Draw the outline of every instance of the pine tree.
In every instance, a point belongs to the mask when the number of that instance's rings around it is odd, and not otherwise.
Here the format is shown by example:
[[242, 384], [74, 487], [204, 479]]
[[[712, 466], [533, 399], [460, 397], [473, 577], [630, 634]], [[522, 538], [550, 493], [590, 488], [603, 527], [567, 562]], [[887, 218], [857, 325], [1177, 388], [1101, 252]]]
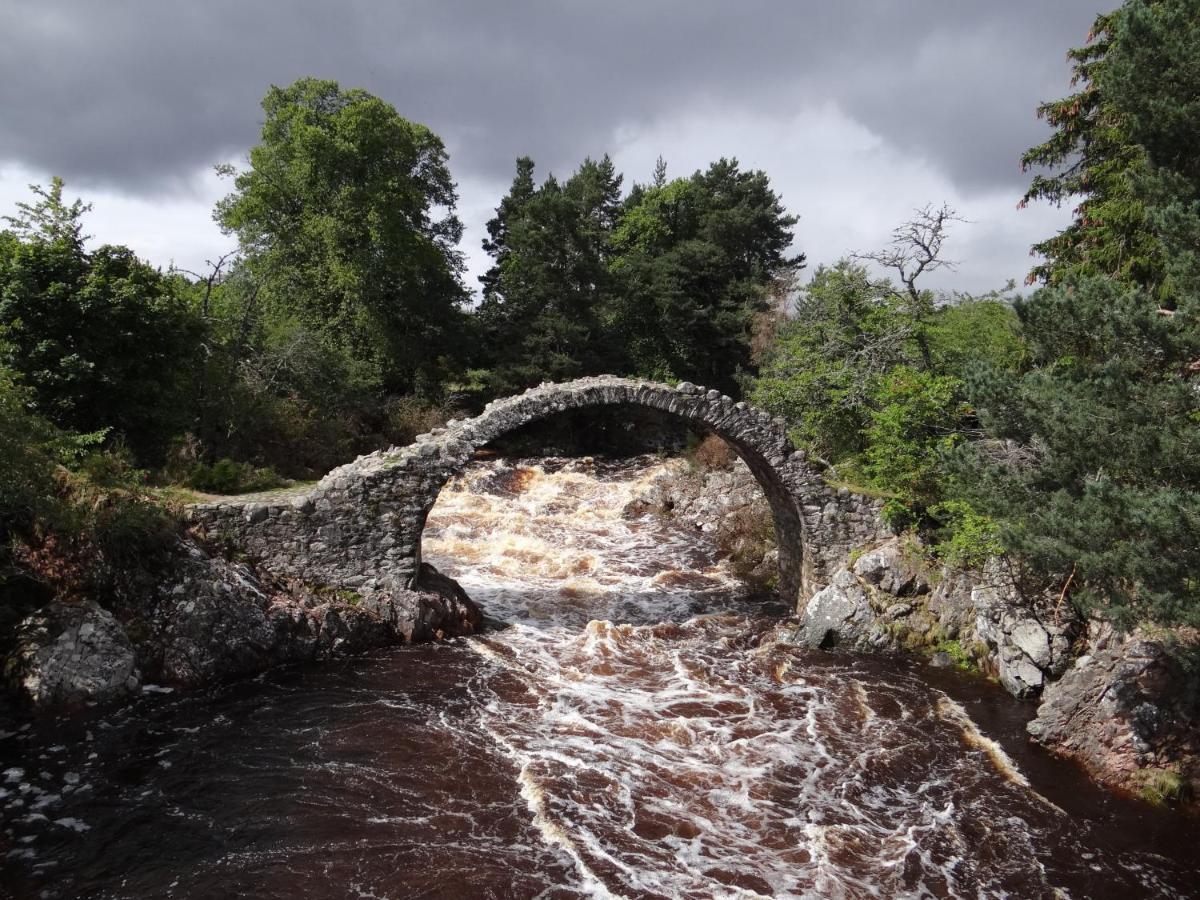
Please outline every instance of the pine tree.
[[1056, 175], [1035, 177], [1029, 198], [1083, 194], [1076, 218], [1063, 233], [1037, 246], [1048, 256], [1039, 273], [1050, 284], [1016, 307], [1030, 352], [1030, 369], [1017, 377], [983, 369], [970, 378], [969, 394], [991, 439], [974, 447], [963, 463], [962, 491], [1000, 522], [1003, 541], [1079, 603], [1126, 624], [1143, 619], [1200, 624], [1200, 390], [1200, 267], [1196, 263], [1200, 218], [1200, 147], [1195, 140], [1196, 122], [1169, 113], [1193, 108], [1200, 91], [1200, 38], [1195, 0], [1133, 0], [1098, 20], [1092, 45], [1073, 53], [1085, 91], [1050, 107], [1056, 134], [1031, 155], [1066, 167]]
[[495, 262], [483, 278], [484, 294], [477, 318], [489, 352], [490, 388], [495, 393], [509, 392], [546, 380], [565, 380], [610, 369], [614, 361], [600, 322], [609, 287], [608, 261], [611, 235], [620, 208], [621, 178], [607, 155], [597, 162], [588, 158], [564, 184], [551, 175], [535, 189], [531, 159], [518, 160], [516, 178], [489, 225], [489, 237], [484, 246]]

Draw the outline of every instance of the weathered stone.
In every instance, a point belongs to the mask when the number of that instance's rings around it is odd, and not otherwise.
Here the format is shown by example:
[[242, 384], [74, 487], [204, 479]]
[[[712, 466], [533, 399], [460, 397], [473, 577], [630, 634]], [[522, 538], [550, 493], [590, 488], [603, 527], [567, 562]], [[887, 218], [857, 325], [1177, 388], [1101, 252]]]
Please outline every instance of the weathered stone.
[[1010, 633], [1009, 637], [1013, 644], [1036, 666], [1040, 668], [1048, 668], [1051, 662], [1050, 640], [1046, 630], [1040, 623], [1031, 619], [1026, 619], [1017, 623]]
[[1180, 776], [1200, 795], [1200, 674], [1179, 663], [1178, 657], [1200, 657], [1200, 637], [1193, 631], [1181, 630], [1175, 657], [1168, 650], [1166, 644], [1139, 631], [1127, 636], [1115, 633], [1110, 626], [1094, 622], [1089, 626], [1088, 651], [1057, 681], [1046, 687], [1037, 715], [1027, 726], [1030, 736], [1059, 755], [1076, 759], [1099, 779], [1114, 786], [1136, 789], [1149, 770], [1168, 770]]
[[827, 649], [836, 646], [855, 646], [867, 643], [873, 619], [869, 598], [863, 587], [851, 572], [840, 570], [834, 577], [829, 585], [810, 598], [803, 612], [797, 639], [808, 647]]
[[246, 565], [208, 556], [197, 545], [186, 542], [166, 569], [120, 583], [121, 604], [142, 611], [144, 633], [136, 647], [141, 668], [157, 680], [187, 686], [253, 673], [282, 662], [305, 661], [398, 643], [474, 632], [482, 618], [462, 589], [428, 565], [423, 568], [414, 590], [404, 584], [376, 590], [367, 597], [357, 591], [353, 578], [336, 591], [313, 590], [297, 580], [289, 583], [264, 582]]
[[[275, 509], [254, 497], [192, 506], [191, 515], [203, 532], [241, 549], [260, 571], [336, 590], [352, 583], [367, 597], [401, 573], [410, 578], [419, 568], [421, 530], [443, 484], [467, 463], [475, 449], [534, 420], [588, 406], [641, 406], [659, 410], [722, 436], [742, 458], [767, 503], [778, 540], [779, 589], [787, 599], [802, 599], [824, 586], [835, 564], [853, 548], [882, 538], [887, 532], [878, 516], [879, 502], [847, 493], [839, 498], [828, 492], [819, 474], [790, 444], [783, 424], [758, 409], [726, 403], [720, 392], [684, 382], [676, 389], [658, 383], [602, 376], [563, 384], [544, 384], [519, 396], [491, 403], [481, 416], [422, 435], [411, 449], [373, 453], [332, 471], [314, 488]], [[803, 509], [815, 493], [826, 492], [832, 497], [820, 517], [813, 519]], [[331, 537], [330, 524], [339, 525], [341, 537]], [[303, 517], [289, 517], [293, 509], [304, 510]]]
[[920, 554], [906, 554], [899, 541], [890, 541], [880, 546], [860, 555], [851, 568], [854, 573], [879, 589], [895, 596], [927, 592], [929, 588], [919, 565], [912, 557]]
[[18, 624], [15, 647], [5, 666], [6, 679], [26, 701], [37, 707], [45, 707], [114, 700], [138, 690], [142, 681], [133, 648], [123, 628], [109, 612], [90, 601], [78, 604], [54, 603]]

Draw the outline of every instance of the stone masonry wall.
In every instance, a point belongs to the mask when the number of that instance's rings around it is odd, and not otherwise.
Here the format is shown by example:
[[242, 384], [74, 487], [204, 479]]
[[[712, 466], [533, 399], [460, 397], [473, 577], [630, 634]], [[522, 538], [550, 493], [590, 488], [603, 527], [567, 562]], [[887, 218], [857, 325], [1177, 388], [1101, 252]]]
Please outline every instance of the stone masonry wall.
[[819, 590], [851, 549], [878, 541], [882, 528], [876, 502], [827, 485], [805, 455], [791, 446], [782, 420], [718, 392], [685, 382], [676, 386], [604, 376], [560, 384], [547, 383], [517, 396], [490, 403], [478, 418], [448, 423], [405, 447], [373, 453], [332, 471], [312, 489], [261, 494], [195, 505], [191, 510], [193, 520], [209, 541], [228, 545], [268, 572], [315, 586], [355, 591], [365, 596], [408, 589], [420, 566], [421, 530], [442, 486], [471, 460], [475, 450], [526, 424], [570, 410], [606, 406], [631, 406], [655, 409], [717, 434], [733, 447], [759, 482], [770, 507], [780, 548], [780, 591], [788, 599], [802, 600]]

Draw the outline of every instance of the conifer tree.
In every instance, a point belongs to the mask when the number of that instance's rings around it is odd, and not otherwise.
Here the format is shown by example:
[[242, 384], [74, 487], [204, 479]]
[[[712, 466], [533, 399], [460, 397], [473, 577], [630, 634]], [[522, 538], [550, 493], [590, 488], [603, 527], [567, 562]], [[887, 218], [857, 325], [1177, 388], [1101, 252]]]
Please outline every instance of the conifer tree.
[[983, 369], [970, 380], [970, 396], [991, 439], [972, 448], [961, 481], [964, 491], [1000, 523], [1003, 540], [1080, 604], [1124, 623], [1146, 620], [1200, 624], [1200, 282], [1196, 253], [1200, 231], [1200, 145], [1194, 140], [1196, 123], [1173, 112], [1193, 109], [1200, 92], [1200, 31], [1195, 0], [1130, 0], [1115, 12], [1099, 17], [1089, 46], [1072, 52], [1083, 92], [1046, 107], [1057, 132], [1025, 159], [1059, 164], [1061, 171], [1035, 178], [1029, 198], [1083, 196], [1075, 219], [1064, 232], [1037, 246], [1048, 257], [1037, 273], [1050, 284], [1016, 307], [1030, 351], [1030, 369], [1017, 377]]

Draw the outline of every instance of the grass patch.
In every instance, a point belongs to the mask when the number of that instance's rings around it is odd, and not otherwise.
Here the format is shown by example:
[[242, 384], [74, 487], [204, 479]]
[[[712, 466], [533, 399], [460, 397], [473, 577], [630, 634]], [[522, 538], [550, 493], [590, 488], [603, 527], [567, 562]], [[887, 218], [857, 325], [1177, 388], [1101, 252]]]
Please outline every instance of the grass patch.
[[1164, 769], [1152, 769], [1145, 772], [1139, 794], [1140, 798], [1154, 805], [1179, 805], [1192, 799], [1193, 795], [1192, 787], [1189, 781], [1176, 772]]

